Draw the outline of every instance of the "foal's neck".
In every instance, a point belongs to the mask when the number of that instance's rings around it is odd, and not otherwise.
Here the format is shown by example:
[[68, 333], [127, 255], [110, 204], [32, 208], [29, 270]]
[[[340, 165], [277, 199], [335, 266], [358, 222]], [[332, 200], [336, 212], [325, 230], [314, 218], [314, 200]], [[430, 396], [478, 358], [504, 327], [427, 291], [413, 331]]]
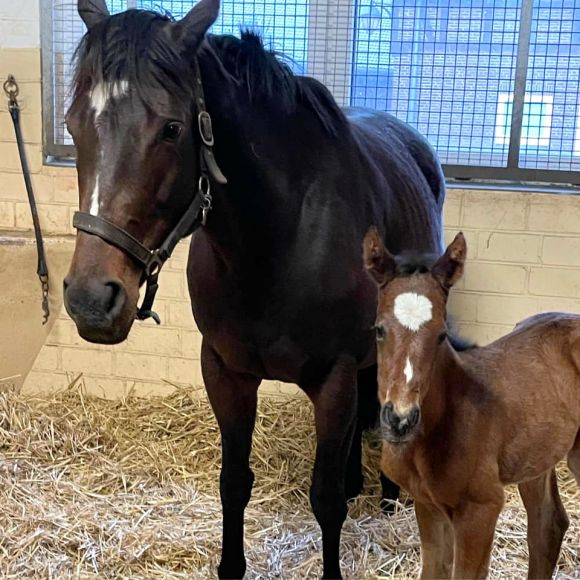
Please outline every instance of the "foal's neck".
[[433, 365], [433, 371], [429, 378], [430, 385], [422, 405], [422, 412], [424, 428], [424, 434], [427, 435], [443, 421], [448, 421], [452, 413], [452, 407], [454, 400], [456, 388], [458, 384], [466, 385], [469, 381], [468, 374], [460, 356], [446, 340], [440, 347]]

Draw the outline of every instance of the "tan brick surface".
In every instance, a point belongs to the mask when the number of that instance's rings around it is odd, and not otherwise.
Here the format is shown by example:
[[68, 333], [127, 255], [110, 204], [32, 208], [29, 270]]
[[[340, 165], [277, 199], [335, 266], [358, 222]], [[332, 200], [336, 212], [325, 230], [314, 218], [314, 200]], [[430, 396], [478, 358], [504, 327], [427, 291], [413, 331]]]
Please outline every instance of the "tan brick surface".
[[567, 298], [580, 298], [580, 269], [540, 268], [535, 267], [531, 269], [529, 287], [530, 294], [549, 296], [555, 296]]
[[4, 202], [0, 201], [0, 228], [13, 228], [15, 225], [15, 212], [14, 203], [10, 202]]
[[528, 263], [537, 263], [540, 256], [541, 236], [521, 233], [515, 234], [506, 234], [497, 232], [479, 233], [477, 255], [478, 259], [485, 260], [505, 262]]
[[536, 232], [543, 232], [568, 233], [577, 235], [580, 234], [580, 196], [560, 196], [556, 199], [553, 195], [545, 194], [537, 194], [530, 199], [529, 230]]
[[67, 348], [65, 347], [61, 349], [62, 363], [62, 370], [69, 372], [81, 372], [89, 375], [112, 376], [112, 353], [108, 351], [102, 351], [94, 349], [89, 346], [86, 348]]
[[481, 295], [478, 298], [477, 311], [477, 321], [483, 323], [506, 324], [514, 324], [521, 320], [538, 312], [538, 300], [535, 298], [519, 296], [507, 296]]
[[545, 236], [541, 256], [543, 264], [571, 266], [580, 266], [580, 237], [560, 236]]
[[41, 67], [40, 50], [36, 49], [5, 49], [0, 49], [0, 78], [5, 79], [10, 74], [14, 74], [19, 83], [30, 82], [38, 82], [41, 77]]
[[481, 191], [466, 191], [463, 202], [463, 218], [462, 223], [463, 227], [483, 229], [492, 231], [499, 230], [524, 230], [526, 223], [526, 208], [528, 197], [525, 193]]
[[465, 272], [464, 286], [466, 290], [481, 292], [497, 292], [517, 294], [523, 293], [525, 289], [526, 279], [526, 268], [522, 266], [499, 264], [492, 264], [480, 262], [471, 262]]

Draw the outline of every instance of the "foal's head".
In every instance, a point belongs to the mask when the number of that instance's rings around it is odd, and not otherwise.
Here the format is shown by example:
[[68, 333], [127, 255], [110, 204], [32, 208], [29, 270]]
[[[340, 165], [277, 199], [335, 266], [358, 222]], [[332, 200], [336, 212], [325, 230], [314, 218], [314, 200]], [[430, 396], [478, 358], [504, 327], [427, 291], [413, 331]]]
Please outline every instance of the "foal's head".
[[[77, 64], [72, 102], [66, 116], [67, 126], [76, 146], [81, 211], [111, 221], [149, 248], [156, 248], [173, 228], [192, 201], [197, 189], [199, 137], [193, 87], [193, 68], [194, 58], [206, 32], [218, 16], [219, 0], [200, 0], [182, 20], [175, 22], [164, 16], [152, 12], [133, 10], [110, 16], [104, 0], [78, 0], [79, 13], [89, 30], [77, 50]], [[114, 343], [126, 338], [135, 317], [142, 268], [123, 251], [93, 235], [79, 231], [73, 261], [65, 283], [65, 304], [82, 337], [95, 342]]]
[[447, 339], [446, 308], [449, 290], [462, 275], [466, 253], [466, 242], [462, 233], [458, 234], [442, 256], [429, 268], [419, 269], [412, 273], [402, 272], [396, 259], [386, 249], [376, 229], [371, 227], [364, 240], [364, 266], [377, 283], [379, 291], [378, 310], [376, 322], [379, 398], [382, 406], [380, 418], [384, 437], [392, 443], [403, 443], [409, 441], [417, 431], [420, 424], [422, 403], [430, 386], [433, 367], [438, 352]]

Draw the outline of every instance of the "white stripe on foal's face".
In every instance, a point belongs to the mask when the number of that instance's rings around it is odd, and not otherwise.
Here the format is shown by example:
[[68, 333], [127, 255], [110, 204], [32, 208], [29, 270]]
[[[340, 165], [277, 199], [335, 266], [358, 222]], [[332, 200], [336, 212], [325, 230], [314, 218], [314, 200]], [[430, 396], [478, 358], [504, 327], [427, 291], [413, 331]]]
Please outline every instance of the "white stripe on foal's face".
[[400, 293], [395, 299], [394, 304], [394, 313], [397, 320], [400, 324], [411, 331], [416, 332], [426, 323], [432, 319], [432, 303], [426, 296], [411, 292]]
[[409, 357], [407, 357], [406, 362], [405, 369], [404, 367], [404, 372], [407, 384], [409, 384], [411, 381], [413, 377], [413, 368], [410, 361]]
[[[91, 92], [90, 98], [91, 106], [95, 113], [95, 123], [99, 116], [105, 111], [111, 98], [115, 99], [125, 96], [128, 92], [129, 86], [127, 81], [122, 80], [111, 85], [109, 83], [103, 82], [96, 85]], [[91, 196], [91, 200], [89, 214], [97, 216], [99, 212], [100, 201], [99, 194], [99, 174], [97, 169], [97, 173], [95, 177], [95, 184]]]

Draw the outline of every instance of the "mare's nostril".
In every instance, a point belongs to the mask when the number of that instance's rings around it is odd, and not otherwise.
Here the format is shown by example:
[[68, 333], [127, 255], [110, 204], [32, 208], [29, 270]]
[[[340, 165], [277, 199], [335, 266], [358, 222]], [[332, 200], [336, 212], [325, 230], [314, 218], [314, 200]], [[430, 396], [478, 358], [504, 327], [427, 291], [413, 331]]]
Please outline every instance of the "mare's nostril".
[[65, 294], [69, 286], [69, 281], [67, 276], [63, 281], [63, 291]]
[[125, 293], [121, 284], [113, 280], [112, 280], [104, 284], [103, 304], [104, 310], [107, 314], [115, 314], [119, 312], [123, 305], [125, 297]]

